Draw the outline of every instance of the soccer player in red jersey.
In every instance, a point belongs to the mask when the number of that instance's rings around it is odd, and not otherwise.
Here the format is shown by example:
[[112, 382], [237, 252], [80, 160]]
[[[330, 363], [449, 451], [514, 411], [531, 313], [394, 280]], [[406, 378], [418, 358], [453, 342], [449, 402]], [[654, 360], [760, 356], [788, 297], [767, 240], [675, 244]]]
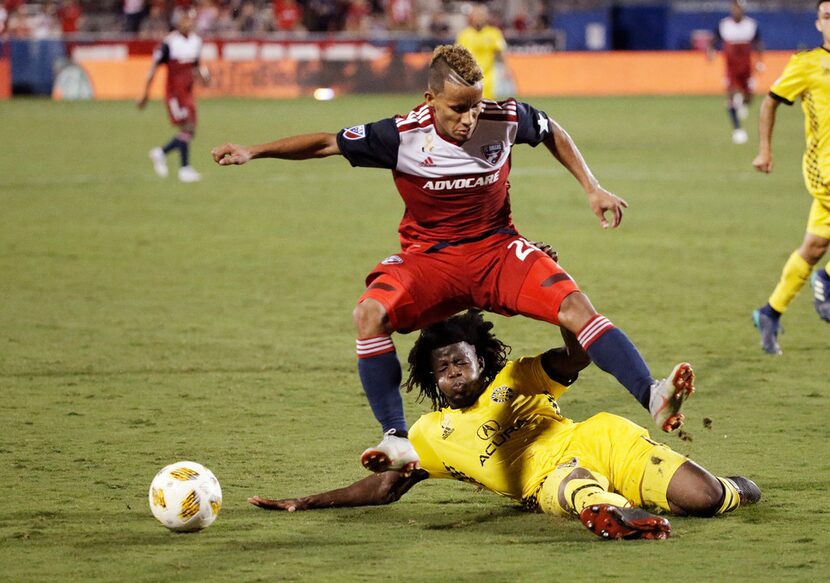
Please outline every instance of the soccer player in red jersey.
[[152, 82], [160, 65], [167, 65], [167, 79], [165, 89], [165, 103], [171, 123], [179, 130], [169, 142], [162, 147], [156, 147], [149, 152], [156, 174], [161, 177], [167, 177], [168, 173], [166, 155], [173, 150], [179, 150], [181, 158], [181, 166], [178, 172], [178, 179], [183, 182], [195, 182], [201, 180], [201, 175], [189, 164], [189, 147], [195, 133], [197, 118], [196, 104], [194, 94], [194, 81], [197, 76], [206, 85], [209, 81], [209, 74], [206, 67], [200, 65], [200, 56], [202, 45], [202, 39], [192, 31], [195, 11], [182, 11], [177, 18], [174, 31], [168, 34], [160, 45], [154, 52], [152, 66], [148, 73], [143, 94], [137, 104], [139, 109], [143, 109], [147, 103]]
[[[726, 70], [727, 106], [733, 129], [732, 139], [734, 144], [745, 144], [748, 139], [746, 131], [741, 125], [741, 120], [748, 116], [748, 106], [752, 100], [753, 78], [753, 51], [756, 55], [754, 68], [763, 71], [762, 55], [763, 47], [757, 22], [744, 14], [744, 0], [733, 0], [730, 9], [730, 16], [722, 19], [715, 32], [715, 45], [720, 44], [724, 57]], [[714, 47], [709, 52], [710, 59], [714, 51]]]
[[482, 72], [468, 50], [458, 45], [442, 45], [433, 52], [425, 101], [407, 114], [330, 133], [305, 134], [254, 146], [227, 144], [212, 149], [214, 160], [222, 166], [243, 164], [254, 158], [306, 159], [342, 155], [354, 166], [389, 168], [406, 208], [399, 230], [402, 251], [386, 258], [366, 277], [367, 287], [354, 310], [359, 375], [373, 412], [383, 427], [384, 437], [379, 446], [365, 450], [360, 460], [373, 472], [399, 468], [406, 472], [418, 468], [418, 456], [408, 439], [400, 391], [402, 374], [391, 333], [421, 329], [467, 308], [478, 308], [505, 315], [522, 315], [556, 324], [574, 333], [594, 363], [617, 378], [651, 414], [657, 425], [667, 432], [678, 428], [684, 419], [679, 408], [692, 391], [692, 369], [687, 363], [678, 364], [666, 379], [655, 381], [637, 349], [624, 333], [594, 309], [572, 278], [547, 254], [518, 233], [511, 218], [508, 177], [514, 144], [543, 145], [578, 180], [603, 227], [618, 227], [628, 203], [600, 186], [567, 131], [543, 112], [514, 99], [497, 102], [482, 99]]

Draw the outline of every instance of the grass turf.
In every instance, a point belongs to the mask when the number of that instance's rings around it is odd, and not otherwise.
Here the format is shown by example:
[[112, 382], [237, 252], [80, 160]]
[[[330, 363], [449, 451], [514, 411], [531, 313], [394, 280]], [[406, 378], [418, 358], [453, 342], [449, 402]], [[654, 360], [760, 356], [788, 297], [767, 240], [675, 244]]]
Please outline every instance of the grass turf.
[[[257, 161], [243, 168], [218, 168], [208, 159], [209, 148], [224, 141], [261, 142], [297, 132], [328, 131], [409, 110], [416, 98], [390, 96], [340, 98], [332, 102], [204, 100], [191, 162], [205, 175], [202, 183], [184, 185], [154, 177], [146, 152], [172, 135], [158, 102], [139, 114], [130, 103], [56, 103], [38, 100], [0, 101], [0, 136], [7, 152], [0, 160], [0, 487], [0, 572], [4, 580], [387, 580], [586, 580], [640, 580], [662, 576], [688, 580], [814, 580], [830, 568], [824, 523], [830, 466], [826, 454], [828, 328], [816, 318], [806, 289], [787, 312], [780, 359], [761, 353], [750, 310], [766, 300], [789, 253], [799, 244], [810, 201], [801, 182], [802, 120], [800, 112], [782, 107], [776, 129], [776, 172], [762, 177], [751, 168], [754, 146], [733, 146], [721, 98], [630, 98], [533, 100], [570, 131], [602, 183], [631, 203], [620, 230], [601, 231], [575, 181], [540, 148], [516, 147], [511, 183], [515, 222], [525, 236], [550, 242], [596, 306], [633, 337], [658, 377], [682, 359], [695, 363], [699, 391], [686, 407], [690, 442], [667, 436], [666, 442], [717, 473], [751, 475], [764, 489], [763, 503], [714, 520], [673, 518], [674, 537], [662, 543], [601, 543], [577, 522], [521, 513], [511, 501], [448, 480], [421, 484], [394, 506], [287, 514], [263, 512], [246, 504], [248, 495], [293, 496], [344, 485], [365, 475], [356, 458], [379, 434], [356, 378], [350, 313], [369, 268], [397, 248], [396, 226], [403, 208], [386, 171], [350, 168], [343, 158], [302, 162]], [[197, 535], [172, 535], [154, 521], [147, 506], [147, 489], [156, 469], [178, 459], [194, 459], [213, 469], [223, 485], [225, 501], [217, 524]], [[560, 403], [565, 413], [578, 420], [607, 409], [647, 425], [648, 417], [614, 380], [592, 368]], [[557, 330], [522, 318], [495, 318], [498, 332], [520, 355], [539, 352], [558, 342]], [[409, 394], [405, 399], [410, 422], [424, 409]], [[399, 354], [406, 355], [412, 335], [396, 337]]]

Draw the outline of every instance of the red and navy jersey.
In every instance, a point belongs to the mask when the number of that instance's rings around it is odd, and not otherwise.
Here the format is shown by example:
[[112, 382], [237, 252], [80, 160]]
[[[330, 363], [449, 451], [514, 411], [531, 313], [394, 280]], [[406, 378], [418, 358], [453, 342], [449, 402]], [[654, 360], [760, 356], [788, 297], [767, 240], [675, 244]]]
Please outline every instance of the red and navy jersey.
[[728, 69], [735, 72], [751, 70], [751, 53], [760, 41], [760, 34], [757, 22], [753, 18], [743, 17], [740, 21], [736, 21], [730, 16], [721, 20], [715, 34], [716, 41], [722, 42], [722, 48]]
[[514, 229], [511, 216], [508, 179], [513, 145], [525, 143], [535, 147], [549, 134], [548, 115], [512, 98], [499, 102], [485, 100], [474, 132], [466, 142], [459, 143], [441, 134], [435, 125], [432, 109], [424, 102], [405, 116], [398, 116], [342, 130], [336, 137], [341, 152], [353, 166], [391, 168], [396, 186], [404, 201], [406, 209], [399, 228], [402, 249], [412, 251], [425, 250], [437, 243], [474, 240], [503, 229]]
[[154, 52], [153, 58], [156, 64], [167, 64], [167, 74], [166, 91], [168, 97], [192, 93], [194, 81], [194, 67], [198, 66], [202, 45], [202, 39], [193, 32], [186, 36], [175, 30], [166, 36], [162, 43]]

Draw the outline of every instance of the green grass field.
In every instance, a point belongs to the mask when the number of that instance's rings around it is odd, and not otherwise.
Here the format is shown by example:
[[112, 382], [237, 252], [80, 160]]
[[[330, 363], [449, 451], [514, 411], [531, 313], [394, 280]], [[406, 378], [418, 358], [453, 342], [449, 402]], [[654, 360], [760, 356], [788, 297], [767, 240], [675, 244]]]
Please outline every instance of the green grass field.
[[[408, 110], [418, 98], [390, 96], [339, 99], [332, 102], [219, 100], [202, 102], [192, 161], [205, 180], [188, 186], [154, 177], [146, 152], [172, 135], [159, 102], [139, 114], [131, 103], [55, 103], [33, 99], [0, 103], [0, 291], [0, 581], [275, 581], [284, 580], [549, 581], [553, 580], [816, 581], [830, 573], [828, 534], [827, 377], [829, 327], [817, 319], [806, 289], [786, 314], [782, 358], [763, 355], [749, 313], [766, 300], [789, 253], [800, 243], [810, 201], [801, 181], [802, 117], [798, 108], [780, 108], [776, 132], [776, 172], [762, 177], [750, 167], [755, 146], [732, 146], [722, 98], [547, 99], [533, 101], [570, 130], [601, 182], [631, 203], [621, 230], [602, 231], [574, 180], [540, 148], [517, 147], [511, 176], [514, 219], [525, 236], [550, 242], [596, 306], [634, 339], [658, 377], [682, 359], [696, 365], [698, 392], [686, 407], [689, 442], [670, 435], [665, 441], [720, 475], [739, 473], [753, 477], [765, 491], [763, 503], [714, 520], [673, 518], [674, 536], [666, 542], [603, 543], [574, 521], [522, 513], [513, 502], [451, 481], [426, 482], [392, 506], [289, 514], [264, 512], [246, 504], [248, 495], [293, 496], [344, 485], [365, 475], [357, 455], [380, 434], [357, 381], [351, 311], [369, 268], [397, 249], [396, 228], [403, 206], [386, 171], [350, 168], [343, 158], [303, 162], [258, 161], [241, 168], [220, 168], [209, 161], [209, 148], [227, 140], [250, 144], [305, 131], [330, 131]], [[224, 506], [216, 525], [196, 535], [174, 535], [152, 519], [146, 491], [157, 469], [180, 458], [197, 460], [214, 470], [224, 489]], [[606, 409], [647, 425], [649, 418], [611, 377], [591, 368], [560, 404], [576, 420]], [[498, 334], [514, 346], [514, 355], [537, 353], [559, 342], [558, 330], [531, 320], [496, 318]], [[405, 396], [410, 422], [426, 408]], [[407, 354], [413, 335], [396, 337], [399, 354]], [[748, 123], [752, 145], [757, 139], [754, 119]]]

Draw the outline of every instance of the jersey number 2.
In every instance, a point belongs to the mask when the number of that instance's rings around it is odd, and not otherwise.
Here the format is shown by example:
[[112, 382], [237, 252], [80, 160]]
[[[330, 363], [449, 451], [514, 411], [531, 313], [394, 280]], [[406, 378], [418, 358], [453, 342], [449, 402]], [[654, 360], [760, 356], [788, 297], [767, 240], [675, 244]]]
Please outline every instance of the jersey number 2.
[[508, 246], [508, 248], [513, 248], [517, 257], [520, 261], [525, 261], [525, 260], [529, 254], [539, 249], [522, 237], [511, 242]]

